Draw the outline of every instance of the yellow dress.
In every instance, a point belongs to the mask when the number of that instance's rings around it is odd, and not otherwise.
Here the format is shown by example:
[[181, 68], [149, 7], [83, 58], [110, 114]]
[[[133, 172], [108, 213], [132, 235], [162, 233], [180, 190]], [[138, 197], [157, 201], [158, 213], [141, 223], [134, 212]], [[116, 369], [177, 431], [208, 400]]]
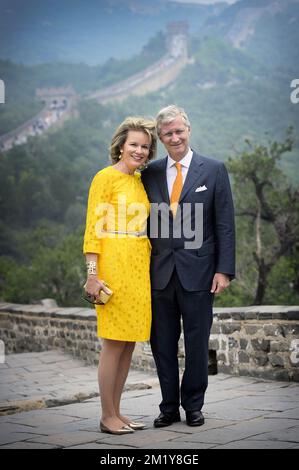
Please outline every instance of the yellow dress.
[[138, 237], [126, 234], [113, 234], [112, 231], [140, 232], [145, 230], [150, 205], [139, 174], [129, 175], [121, 172], [111, 165], [96, 174], [90, 187], [83, 249], [83, 253], [98, 253], [98, 277], [106, 282], [114, 293], [108, 303], [104, 305], [96, 306], [98, 337], [126, 341], [148, 341], [150, 337], [151, 321], [150, 264], [150, 254], [151, 248], [149, 239], [144, 235]]

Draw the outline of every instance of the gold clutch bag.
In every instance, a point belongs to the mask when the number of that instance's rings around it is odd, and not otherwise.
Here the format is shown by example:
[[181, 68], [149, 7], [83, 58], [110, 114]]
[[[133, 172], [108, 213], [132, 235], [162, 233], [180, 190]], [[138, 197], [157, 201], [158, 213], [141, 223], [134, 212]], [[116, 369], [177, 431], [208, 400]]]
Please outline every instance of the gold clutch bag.
[[[109, 288], [108, 284], [103, 281], [102, 281], [105, 286], [109, 292], [110, 293], [107, 293], [102, 290], [100, 291], [99, 296], [99, 301], [96, 301], [94, 296], [84, 293], [83, 298], [85, 300], [95, 305], [103, 305], [107, 303], [110, 299], [113, 293], [113, 291]], [[85, 288], [85, 284], [83, 287]]]
[[113, 293], [113, 292], [105, 282], [102, 282], [109, 291], [108, 295], [105, 291], [101, 290], [99, 295], [100, 303], [102, 304], [106, 304], [110, 299]]

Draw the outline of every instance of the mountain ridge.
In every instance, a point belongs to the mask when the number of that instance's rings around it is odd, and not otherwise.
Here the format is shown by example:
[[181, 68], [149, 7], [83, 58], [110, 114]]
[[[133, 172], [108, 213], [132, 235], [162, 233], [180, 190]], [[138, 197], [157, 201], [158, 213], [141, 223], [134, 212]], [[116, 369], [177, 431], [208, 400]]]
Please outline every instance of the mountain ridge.
[[27, 0], [24, 4], [20, 4], [18, 0], [3, 0], [0, 4], [0, 57], [17, 63], [34, 64], [49, 62], [64, 62], [77, 63], [84, 62], [90, 65], [98, 65], [113, 57], [117, 59], [126, 59], [139, 53], [144, 45], [160, 31], [165, 31], [167, 22], [188, 20], [190, 29], [193, 32], [199, 28], [209, 14], [220, 11], [226, 6], [200, 5], [188, 5], [160, 0], [149, 1], [143, 0], [126, 0], [121, 2], [109, 0], [52, 0], [48, 2], [41, 2], [37, 0]]

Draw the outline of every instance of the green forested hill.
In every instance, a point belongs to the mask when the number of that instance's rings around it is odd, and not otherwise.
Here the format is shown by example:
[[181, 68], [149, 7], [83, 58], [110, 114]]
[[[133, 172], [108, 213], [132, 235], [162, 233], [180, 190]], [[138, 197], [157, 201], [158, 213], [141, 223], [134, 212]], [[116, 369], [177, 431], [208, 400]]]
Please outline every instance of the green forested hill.
[[55, 298], [60, 305], [76, 305], [83, 304], [81, 297], [84, 273], [82, 250], [82, 238], [89, 184], [94, 174], [108, 162], [108, 145], [110, 130], [106, 131], [100, 123], [108, 118], [115, 125], [113, 112], [92, 103], [83, 103], [80, 107], [80, 118], [68, 122], [62, 130], [29, 140], [26, 145], [14, 147], [10, 152], [0, 155], [0, 298], [19, 302], [33, 302], [40, 298], [49, 297]]
[[236, 39], [241, 31], [248, 31], [238, 37], [241, 37], [240, 43], [241, 47], [246, 50], [254, 57], [262, 63], [269, 66], [274, 69], [283, 68], [294, 73], [298, 73], [299, 18], [298, 14], [299, 10], [298, 2], [291, 0], [239, 0], [230, 7], [225, 9], [218, 15], [210, 16], [202, 27], [200, 31], [201, 36], [205, 36], [224, 38]]
[[127, 60], [139, 54], [143, 45], [160, 31], [165, 31], [167, 22], [187, 20], [192, 33], [200, 28], [209, 15], [223, 10], [226, 6], [224, 2], [212, 5], [184, 3], [168, 0], [30, 0], [23, 1], [16, 0], [0, 0], [0, 57], [19, 63], [30, 65], [36, 64], [64, 62], [73, 64], [84, 63], [90, 65], [104, 64], [111, 57], [121, 60]]
[[[228, 42], [220, 39], [210, 38], [194, 38], [191, 42], [190, 47], [192, 62], [183, 71], [174, 84], [166, 89], [143, 98], [130, 98], [123, 105], [129, 112], [155, 114], [157, 109], [169, 103], [176, 103], [184, 107], [189, 113], [192, 124], [192, 144], [203, 153], [224, 160], [236, 151], [242, 148], [245, 138], [250, 138], [256, 141], [266, 141], [270, 138], [282, 138], [287, 127], [294, 126], [294, 136], [299, 135], [299, 105], [292, 104], [290, 100], [290, 74], [287, 70], [275, 71], [255, 58], [247, 51], [236, 49]], [[282, 164], [285, 171], [292, 180], [298, 183], [299, 179], [298, 165], [299, 161], [299, 143], [297, 142], [293, 151], [286, 155]]]
[[35, 114], [42, 108], [42, 104], [35, 101], [35, 92], [37, 88], [63, 87], [71, 85], [78, 94], [84, 95], [85, 92], [92, 91], [111, 85], [136, 73], [158, 60], [166, 52], [165, 37], [164, 33], [159, 33], [144, 46], [140, 54], [126, 60], [109, 59], [104, 65], [90, 66], [85, 64], [51, 63], [29, 66], [15, 64], [9, 61], [0, 60], [0, 76], [6, 85], [6, 101], [5, 106], [0, 106], [0, 135], [10, 131], [20, 125]]
[[[6, 61], [0, 61], [0, 76], [7, 84], [7, 103], [0, 108], [0, 134], [9, 131], [36, 113], [41, 105], [34, 100], [35, 88], [72, 85], [82, 98], [78, 105], [79, 117], [67, 122], [63, 128], [32, 139], [25, 145], [19, 146], [0, 156], [0, 218], [1, 222], [0, 249], [0, 298], [14, 301], [27, 302], [44, 297], [54, 297], [63, 305], [79, 304], [84, 275], [81, 251], [88, 188], [93, 175], [108, 163], [108, 147], [114, 129], [125, 116], [132, 114], [154, 116], [161, 107], [174, 103], [184, 107], [190, 116], [192, 127], [191, 143], [199, 152], [225, 161], [243, 148], [246, 137], [256, 143], [283, 139], [287, 127], [293, 126], [295, 142], [292, 152], [284, 153], [280, 165], [289, 180], [298, 186], [299, 178], [298, 166], [299, 158], [299, 104], [295, 105], [290, 102], [290, 83], [294, 76], [294, 59], [293, 48], [283, 60], [281, 55], [290, 42], [284, 37], [279, 47], [275, 48], [275, 29], [281, 19], [281, 28], [287, 34], [287, 25], [290, 20], [290, 39], [296, 34], [292, 20], [296, 12], [291, 8], [279, 16], [267, 14], [260, 16], [255, 26], [256, 35], [249, 37], [245, 47], [235, 48], [225, 35], [234, 24], [242, 6], [248, 7], [248, 0], [243, 0], [224, 11], [197, 34], [189, 37], [189, 63], [174, 83], [157, 92], [141, 97], [130, 96], [126, 101], [105, 106], [82, 99], [87, 92], [109, 85], [129, 76], [158, 59], [165, 51], [165, 37], [160, 33], [145, 47], [140, 55], [129, 60], [111, 60], [101, 66], [92, 67], [84, 64], [57, 63], [32, 66], [17, 65]], [[273, 271], [273, 286], [266, 299], [271, 303], [295, 302], [290, 286], [295, 284], [296, 259], [291, 257], [282, 259], [279, 267]], [[227, 300], [227, 305], [239, 305], [251, 299], [237, 287], [236, 294]], [[254, 268], [251, 264], [251, 278], [247, 280], [248, 287], [254, 281]], [[216, 27], [222, 34], [207, 35]], [[271, 33], [265, 41], [266, 27]], [[272, 0], [263, 0], [262, 4], [269, 5]], [[165, 152], [160, 146], [159, 156]]]

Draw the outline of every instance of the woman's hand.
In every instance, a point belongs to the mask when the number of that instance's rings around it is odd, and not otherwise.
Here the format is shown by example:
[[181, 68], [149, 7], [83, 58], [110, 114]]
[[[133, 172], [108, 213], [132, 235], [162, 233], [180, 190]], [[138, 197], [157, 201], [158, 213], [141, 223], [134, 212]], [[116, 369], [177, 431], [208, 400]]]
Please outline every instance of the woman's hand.
[[87, 278], [86, 284], [84, 285], [85, 293], [89, 295], [94, 297], [97, 302], [99, 302], [99, 294], [101, 290], [102, 290], [108, 294], [110, 293], [110, 289], [106, 287], [103, 281], [99, 280], [96, 275], [89, 275]]

